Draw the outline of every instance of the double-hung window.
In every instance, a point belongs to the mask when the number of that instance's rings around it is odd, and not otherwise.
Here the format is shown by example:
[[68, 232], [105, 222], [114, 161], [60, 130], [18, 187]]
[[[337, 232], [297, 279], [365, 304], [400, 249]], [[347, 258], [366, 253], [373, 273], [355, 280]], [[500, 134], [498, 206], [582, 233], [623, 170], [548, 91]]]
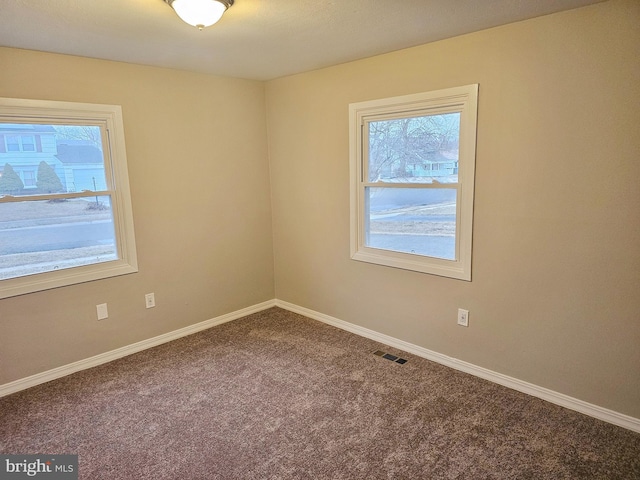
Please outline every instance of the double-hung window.
[[471, 260], [478, 84], [424, 93], [350, 104], [351, 229], [351, 257], [356, 260], [471, 281]]
[[121, 110], [120, 106], [0, 98], [0, 298], [130, 273], [137, 271], [137, 263]]
[[7, 151], [11, 152], [28, 151], [35, 152], [35, 143], [34, 136], [30, 135], [7, 135], [5, 139]]

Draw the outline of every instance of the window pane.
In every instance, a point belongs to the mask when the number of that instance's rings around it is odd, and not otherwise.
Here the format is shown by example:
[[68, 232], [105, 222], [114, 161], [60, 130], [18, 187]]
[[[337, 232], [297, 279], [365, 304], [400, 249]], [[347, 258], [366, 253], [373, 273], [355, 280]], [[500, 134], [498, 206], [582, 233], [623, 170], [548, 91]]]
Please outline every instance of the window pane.
[[33, 136], [22, 136], [21, 139], [22, 145], [22, 149], [23, 151], [34, 152], [35, 150], [35, 141]]
[[36, 175], [34, 171], [24, 171], [23, 174], [23, 183], [25, 188], [34, 187], [36, 187]]
[[20, 149], [20, 144], [19, 137], [14, 135], [7, 135], [6, 138], [6, 149], [8, 152], [12, 152], [19, 151]]
[[116, 260], [117, 255], [110, 196], [77, 199], [48, 201], [31, 201], [0, 203], [0, 280], [68, 268]]
[[[0, 153], [0, 195], [11, 195], [16, 196], [76, 192], [85, 190], [96, 191], [107, 190], [104, 159], [102, 147], [102, 136], [100, 127], [96, 125], [75, 126], [68, 125], [18, 124], [0, 123], [0, 135], [4, 135], [6, 143], [6, 152]], [[34, 180], [29, 172], [36, 172]]]
[[365, 189], [366, 200], [368, 204], [367, 214], [366, 246], [370, 247], [450, 260], [455, 260], [456, 232], [456, 189], [424, 188], [386, 188], [370, 187]]
[[370, 182], [384, 181], [389, 182], [428, 183], [457, 183], [460, 128], [460, 112], [369, 122], [368, 133], [369, 137], [368, 176]]

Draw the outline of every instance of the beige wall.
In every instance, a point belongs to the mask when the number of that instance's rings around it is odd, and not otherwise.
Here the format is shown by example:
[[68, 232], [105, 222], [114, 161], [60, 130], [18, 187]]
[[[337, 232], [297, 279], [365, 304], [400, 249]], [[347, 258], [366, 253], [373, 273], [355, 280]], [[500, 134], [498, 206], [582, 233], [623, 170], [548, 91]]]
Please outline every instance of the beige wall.
[[[253, 82], [95, 60], [0, 48], [0, 96], [118, 104], [123, 108], [140, 273], [0, 300], [0, 385], [164, 333], [276, 297], [640, 419], [640, 160], [640, 102], [640, 4], [634, 0], [614, 1], [265, 83]], [[348, 103], [462, 85], [480, 83], [474, 238], [473, 279], [471, 283], [351, 261], [349, 255]], [[456, 327], [457, 307], [470, 309], [470, 328]], [[95, 320], [95, 304], [108, 302], [110, 318], [102, 323]], [[158, 307], [146, 311], [143, 295], [154, 291]]]
[[[271, 216], [265, 116], [264, 83], [232, 79], [104, 61], [0, 48], [0, 96], [114, 104], [122, 105], [139, 265], [139, 273], [0, 300], [0, 385], [274, 298]], [[109, 319], [97, 322], [95, 304], [108, 302]], [[157, 308], [144, 308], [144, 293], [155, 292]]]
[[[608, 2], [266, 83], [274, 226], [276, 297], [543, 387], [640, 418], [640, 34], [640, 3], [631, 0]], [[469, 283], [349, 260], [348, 103], [462, 85], [480, 83], [473, 262], [473, 281]], [[470, 328], [456, 326], [457, 307], [470, 309]]]

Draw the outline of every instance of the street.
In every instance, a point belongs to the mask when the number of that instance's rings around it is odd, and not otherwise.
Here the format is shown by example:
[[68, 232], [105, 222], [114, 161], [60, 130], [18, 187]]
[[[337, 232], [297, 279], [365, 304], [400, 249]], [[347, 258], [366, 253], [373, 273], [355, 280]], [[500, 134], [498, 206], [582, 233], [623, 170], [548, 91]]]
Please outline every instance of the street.
[[115, 244], [113, 226], [110, 220], [97, 220], [97, 221], [65, 223], [57, 224], [5, 229], [0, 230], [0, 255], [60, 250], [99, 245]]

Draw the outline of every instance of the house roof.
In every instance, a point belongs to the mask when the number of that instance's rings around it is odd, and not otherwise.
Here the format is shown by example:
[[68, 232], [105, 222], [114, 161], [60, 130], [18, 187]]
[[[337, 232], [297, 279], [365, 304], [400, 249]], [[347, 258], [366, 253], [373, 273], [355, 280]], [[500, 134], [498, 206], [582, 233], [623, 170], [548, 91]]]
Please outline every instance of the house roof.
[[79, 141], [65, 140], [66, 143], [58, 143], [57, 148], [58, 152], [56, 156], [63, 164], [80, 164], [95, 163], [99, 164], [103, 163], [103, 159], [102, 152], [93, 145], [88, 142]]
[[29, 124], [16, 124], [2, 123], [0, 126], [0, 133], [9, 133], [13, 134], [22, 133], [40, 133], [44, 132], [51, 133], [55, 133], [55, 129], [51, 125]]

